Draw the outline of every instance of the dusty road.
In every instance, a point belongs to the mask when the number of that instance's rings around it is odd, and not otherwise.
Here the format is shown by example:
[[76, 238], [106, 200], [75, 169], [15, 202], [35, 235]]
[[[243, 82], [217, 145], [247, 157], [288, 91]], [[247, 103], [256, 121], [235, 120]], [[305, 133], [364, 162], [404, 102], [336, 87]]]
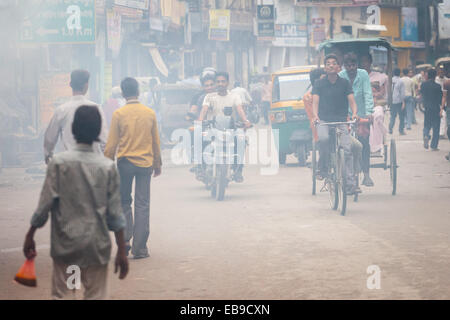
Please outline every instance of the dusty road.
[[[349, 202], [347, 214], [344, 218], [329, 208], [327, 193], [311, 196], [310, 169], [295, 166], [293, 157], [287, 159], [292, 163], [282, 167], [275, 176], [261, 176], [257, 166], [246, 167], [244, 184], [231, 184], [222, 203], [211, 200], [207, 191], [188, 171], [188, 167], [166, 166], [162, 176], [152, 181], [150, 259], [130, 261], [130, 272], [126, 280], [118, 280], [110, 268], [110, 298], [115, 299], [450, 299], [450, 279], [449, 275], [450, 255], [450, 163], [443, 158], [450, 149], [450, 142], [441, 139], [439, 152], [425, 151], [421, 143], [421, 130], [423, 118], [419, 117], [419, 124], [400, 138], [396, 133], [399, 166], [398, 193], [395, 197], [390, 194], [389, 172], [378, 169], [371, 170], [375, 188], [364, 188], [359, 203]], [[21, 250], [24, 235], [37, 202], [42, 179], [31, 174], [22, 174], [21, 169], [4, 170], [0, 183], [0, 299], [50, 299], [49, 223], [37, 233], [38, 256], [36, 260], [38, 287], [33, 289], [22, 287], [12, 282], [15, 273], [24, 260]], [[381, 288], [369, 290], [366, 285], [369, 275], [366, 268], [371, 265], [377, 265], [381, 272]]]

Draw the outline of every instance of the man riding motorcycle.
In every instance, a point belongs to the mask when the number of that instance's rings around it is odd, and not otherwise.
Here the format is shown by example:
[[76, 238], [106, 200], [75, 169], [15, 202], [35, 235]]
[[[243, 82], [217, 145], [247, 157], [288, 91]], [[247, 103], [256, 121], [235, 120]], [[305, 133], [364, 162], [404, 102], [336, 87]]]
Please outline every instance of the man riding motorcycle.
[[[235, 121], [237, 120], [238, 116], [244, 122], [244, 126], [247, 128], [251, 127], [251, 123], [246, 117], [244, 110], [242, 106], [242, 102], [239, 96], [230, 92], [228, 89], [229, 83], [229, 74], [225, 72], [218, 72], [216, 75], [216, 86], [217, 92], [210, 93], [206, 95], [203, 104], [198, 120], [202, 122], [205, 118], [208, 120], [214, 120], [215, 116], [222, 114], [225, 107], [232, 107], [233, 112], [232, 115]], [[239, 154], [239, 158], [235, 164], [234, 180], [237, 182], [243, 182], [242, 172], [243, 168], [244, 154]], [[235, 141], [235, 151], [243, 149], [245, 153], [245, 148], [237, 148], [239, 143], [245, 143], [245, 139], [244, 141]]]

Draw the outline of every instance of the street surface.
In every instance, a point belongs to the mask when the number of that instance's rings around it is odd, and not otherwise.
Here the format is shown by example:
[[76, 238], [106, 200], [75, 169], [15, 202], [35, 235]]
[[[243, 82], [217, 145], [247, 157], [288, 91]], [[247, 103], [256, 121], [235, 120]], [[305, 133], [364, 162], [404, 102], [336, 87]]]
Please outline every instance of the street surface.
[[[222, 202], [212, 200], [203, 185], [195, 179], [188, 166], [176, 166], [170, 163], [170, 151], [166, 149], [162, 176], [152, 180], [150, 253], [152, 257], [142, 260], [129, 260], [130, 272], [124, 281], [113, 274], [112, 259], [109, 277], [110, 299], [450, 299], [450, 279], [449, 275], [450, 253], [450, 163], [443, 158], [450, 149], [450, 141], [441, 139], [439, 153], [423, 149], [421, 134], [424, 116], [417, 112], [418, 124], [404, 136], [398, 137], [397, 123], [393, 134], [397, 142], [397, 154], [399, 166], [397, 195], [392, 197], [388, 170], [372, 169], [373, 188], [364, 187], [358, 204], [349, 199], [346, 217], [330, 209], [327, 192], [311, 196], [311, 169], [296, 166], [294, 157], [288, 155], [288, 164], [281, 167], [277, 175], [267, 176], [261, 175], [257, 166], [246, 167], [244, 171], [245, 182], [241, 184], [231, 183]], [[37, 231], [36, 240], [38, 255], [36, 259], [37, 288], [27, 288], [14, 283], [12, 279], [24, 260], [21, 248], [30, 218], [38, 200], [43, 175], [25, 173], [25, 169], [4, 169], [0, 179], [0, 299], [50, 299], [51, 260], [49, 256], [50, 224]], [[381, 272], [381, 289], [367, 289], [367, 267], [377, 265]]]

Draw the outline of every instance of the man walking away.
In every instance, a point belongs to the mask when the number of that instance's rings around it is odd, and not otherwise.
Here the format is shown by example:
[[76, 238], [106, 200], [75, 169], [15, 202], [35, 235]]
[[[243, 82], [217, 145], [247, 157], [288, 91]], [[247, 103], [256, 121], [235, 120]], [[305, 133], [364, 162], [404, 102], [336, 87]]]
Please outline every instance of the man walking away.
[[[135, 259], [149, 257], [147, 242], [149, 237], [150, 197], [150, 185], [152, 172], [155, 178], [161, 174], [161, 160], [160, 143], [156, 115], [152, 109], [142, 104], [137, 100], [139, 95], [139, 84], [134, 78], [125, 78], [121, 83], [122, 94], [127, 101], [126, 105], [114, 112], [109, 135], [104, 155], [113, 160], [117, 153], [117, 161], [120, 177], [120, 186], [121, 202], [127, 223], [125, 236], [126, 244], [126, 254], [131, 249]], [[131, 205], [132, 201], [132, 183], [135, 178], [134, 225]], [[132, 248], [130, 244], [131, 238], [133, 239]]]
[[[450, 141], [450, 80], [447, 80], [444, 84], [444, 95], [442, 105], [446, 110], [447, 130], [447, 136]], [[449, 154], [444, 157], [449, 161], [450, 161], [450, 151]]]
[[87, 100], [85, 96], [88, 90], [90, 73], [88, 71], [79, 69], [81, 70], [74, 70], [71, 74], [71, 78], [70, 85], [72, 89], [73, 96], [69, 101], [56, 108], [53, 116], [46, 130], [44, 138], [44, 152], [46, 164], [47, 164], [53, 155], [53, 151], [60, 137], [65, 151], [75, 148], [77, 144], [72, 134], [72, 125], [74, 114], [77, 108], [82, 105], [92, 105], [98, 108], [102, 120], [101, 124], [102, 128], [99, 137], [99, 142], [94, 142], [93, 147], [94, 152], [102, 153], [107, 137], [107, 123], [102, 108], [98, 107], [94, 102]]
[[75, 148], [55, 155], [48, 165], [46, 178], [41, 193], [39, 204], [31, 220], [31, 226], [26, 236], [23, 251], [28, 260], [36, 256], [34, 237], [35, 230], [44, 226], [51, 210], [51, 256], [53, 260], [52, 295], [53, 299], [63, 299], [71, 292], [67, 285], [67, 278], [72, 275], [67, 272], [69, 266], [80, 267], [81, 282], [85, 288], [84, 299], [105, 299], [107, 294], [107, 272], [111, 251], [111, 243], [108, 230], [114, 231], [118, 248], [115, 264], [115, 272], [120, 269], [119, 279], [124, 279], [128, 271], [128, 263], [125, 253], [124, 228], [126, 223], [120, 204], [119, 177], [114, 163], [102, 155], [93, 152], [93, 142], [97, 140], [101, 130], [101, 116], [96, 106], [80, 106], [75, 112], [72, 130], [77, 144]]
[[392, 103], [393, 103], [391, 110], [391, 116], [389, 126], [389, 133], [391, 134], [393, 133], [393, 129], [397, 115], [399, 116], [399, 129], [400, 135], [405, 135], [404, 130], [404, 124], [405, 116], [404, 118], [405, 102], [404, 104], [405, 96], [405, 86], [403, 82], [400, 77], [400, 69], [396, 68], [393, 73], [394, 73], [394, 77], [392, 78], [393, 92], [393, 99]]
[[406, 124], [406, 128], [407, 130], [411, 130], [411, 126], [413, 122], [414, 118], [414, 83], [412, 79], [411, 80], [412, 73], [409, 69], [405, 68], [402, 72], [403, 72], [403, 77], [400, 79], [403, 81], [405, 89], [405, 97], [404, 101], [405, 101]]
[[426, 82], [422, 83], [420, 91], [423, 98], [423, 102], [425, 110], [424, 115], [424, 126], [423, 133], [424, 145], [425, 149], [429, 149], [430, 134], [430, 130], [433, 129], [433, 136], [431, 142], [431, 149], [434, 151], [438, 151], [439, 136], [440, 126], [440, 122], [442, 115], [443, 110], [443, 106], [441, 106], [442, 100], [443, 95], [441, 87], [438, 83], [435, 82], [436, 74], [436, 70], [431, 68], [428, 72], [428, 79]]

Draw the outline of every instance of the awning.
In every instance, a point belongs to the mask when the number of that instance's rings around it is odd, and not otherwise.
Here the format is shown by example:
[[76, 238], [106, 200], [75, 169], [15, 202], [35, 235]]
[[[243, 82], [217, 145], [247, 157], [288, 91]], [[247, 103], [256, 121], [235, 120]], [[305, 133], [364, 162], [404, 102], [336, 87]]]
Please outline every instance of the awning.
[[152, 57], [154, 63], [159, 71], [166, 77], [168, 77], [169, 72], [167, 67], [159, 52], [158, 48], [151, 48], [150, 47], [149, 52]]

